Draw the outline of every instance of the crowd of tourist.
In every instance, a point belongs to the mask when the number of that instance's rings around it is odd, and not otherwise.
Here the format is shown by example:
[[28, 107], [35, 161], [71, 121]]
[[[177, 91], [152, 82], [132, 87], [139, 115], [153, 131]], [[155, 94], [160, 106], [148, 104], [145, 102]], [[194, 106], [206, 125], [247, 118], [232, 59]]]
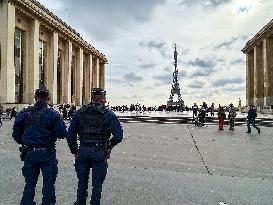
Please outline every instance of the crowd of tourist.
[[77, 109], [75, 105], [66, 104], [62, 104], [58, 106], [58, 110], [60, 114], [61, 113], [63, 115], [63, 119], [66, 120], [71, 120], [76, 112]]
[[[107, 105], [110, 109], [116, 112], [131, 112], [136, 114], [138, 113], [142, 113], [156, 111], [181, 112], [187, 111], [192, 111], [192, 120], [195, 126], [204, 126], [206, 121], [206, 117], [210, 116], [214, 116], [215, 112], [217, 113], [218, 122], [219, 126], [219, 130], [223, 130], [225, 120], [228, 119], [230, 124], [229, 130], [234, 130], [234, 123], [236, 115], [236, 110], [232, 103], [228, 106], [221, 106], [220, 103], [217, 109], [213, 103], [209, 107], [206, 102], [199, 106], [195, 103], [192, 107], [184, 106], [168, 106], [164, 105], [160, 106], [148, 106], [142, 105], [138, 103], [134, 104], [117, 106], [113, 106]], [[77, 109], [76, 105], [65, 104], [61, 104], [54, 108], [53, 105], [49, 105], [60, 112], [59, 113], [63, 116], [64, 120], [71, 120]], [[0, 127], [3, 119], [8, 119], [10, 120], [15, 117], [17, 112], [15, 107], [12, 108], [8, 107], [4, 110], [5, 109], [0, 105]], [[256, 127], [254, 118], [254, 126], [253, 123], [253, 118], [254, 114], [250, 114], [252, 115], [252, 120], [247, 119], [251, 122], [248, 124], [248, 132], [250, 129], [250, 125], [252, 125], [260, 132]], [[229, 114], [226, 116], [226, 112]]]
[[7, 119], [11, 120], [11, 119], [16, 117], [17, 111], [16, 112], [16, 107], [10, 108], [11, 107], [7, 107], [4, 111], [4, 109], [1, 105], [0, 107], [0, 126], [2, 126], [3, 120], [3, 119]]
[[126, 105], [118, 106], [112, 106], [110, 107], [108, 103], [108, 106], [109, 108], [114, 111], [123, 112], [129, 111], [130, 112], [136, 111], [137, 112], [153, 111], [157, 111], [159, 109], [156, 106], [152, 107], [141, 105], [138, 103], [134, 104], [130, 104], [130, 106]]
[[[229, 121], [229, 126], [230, 124], [229, 130], [234, 130], [234, 123], [236, 115], [236, 110], [232, 103], [227, 107], [221, 106], [220, 103], [218, 107], [216, 110], [213, 102], [209, 108], [205, 102], [202, 104], [199, 109], [196, 103], [192, 106], [193, 119], [195, 126], [204, 126], [206, 117], [208, 116], [208, 113], [210, 113], [210, 116], [214, 116], [214, 114], [217, 110], [217, 116], [218, 120], [219, 130], [223, 130], [224, 128], [224, 123], [225, 119], [228, 119]], [[228, 116], [226, 116], [226, 112], [228, 112]]]

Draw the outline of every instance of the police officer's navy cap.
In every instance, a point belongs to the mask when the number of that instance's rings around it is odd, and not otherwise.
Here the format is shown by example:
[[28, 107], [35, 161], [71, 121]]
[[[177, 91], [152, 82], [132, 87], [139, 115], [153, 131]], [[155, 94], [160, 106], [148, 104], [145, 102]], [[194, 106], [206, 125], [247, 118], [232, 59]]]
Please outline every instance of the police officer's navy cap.
[[106, 91], [101, 88], [93, 88], [91, 92], [92, 96], [105, 96], [106, 95]]
[[35, 94], [36, 96], [45, 97], [49, 96], [49, 92], [46, 86], [43, 85], [41, 86], [37, 89], [35, 90]]

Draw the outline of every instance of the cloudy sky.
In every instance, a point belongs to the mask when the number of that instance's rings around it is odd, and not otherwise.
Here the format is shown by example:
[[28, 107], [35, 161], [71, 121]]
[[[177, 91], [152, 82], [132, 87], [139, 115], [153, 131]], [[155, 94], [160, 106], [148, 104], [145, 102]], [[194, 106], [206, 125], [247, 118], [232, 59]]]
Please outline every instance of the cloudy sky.
[[267, 0], [77, 0], [40, 0], [38, 1], [79, 32], [83, 38], [107, 56], [109, 63], [106, 67], [106, 81], [107, 97], [111, 105], [118, 105], [136, 103], [152, 106], [165, 104], [169, 97], [171, 88], [173, 67], [173, 56], [174, 44], [177, 43], [178, 57], [179, 80], [182, 97], [186, 105], [191, 105], [195, 102], [200, 103], [204, 101], [208, 103], [225, 104], [232, 102], [237, 106], [239, 97], [245, 104], [245, 56], [241, 51], [247, 41], [252, 37], [266, 24], [273, 18], [273, 0]]

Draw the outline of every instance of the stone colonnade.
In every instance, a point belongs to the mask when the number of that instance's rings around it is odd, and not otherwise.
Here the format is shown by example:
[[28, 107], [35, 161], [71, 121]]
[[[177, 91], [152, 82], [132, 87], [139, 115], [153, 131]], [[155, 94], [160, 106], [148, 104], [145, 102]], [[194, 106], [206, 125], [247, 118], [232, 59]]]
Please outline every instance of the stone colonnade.
[[264, 106], [269, 106], [273, 105], [273, 40], [271, 35], [267, 36], [254, 46], [252, 48], [247, 50], [246, 55], [246, 97], [247, 105]]
[[92, 88], [97, 87], [105, 88], [105, 64], [108, 62], [104, 55], [100, 53], [87, 43], [72, 29], [65, 24], [46, 10], [39, 4], [32, 5], [31, 10], [27, 9], [28, 4], [35, 4], [31, 1], [21, 1], [25, 3], [20, 4], [21, 0], [8, 1], [8, 0], [0, 1], [0, 49], [1, 58], [0, 65], [0, 103], [33, 103], [34, 90], [44, 83], [47, 86], [51, 94], [51, 100], [52, 104], [73, 103], [80, 105], [88, 103], [91, 97], [90, 93]]

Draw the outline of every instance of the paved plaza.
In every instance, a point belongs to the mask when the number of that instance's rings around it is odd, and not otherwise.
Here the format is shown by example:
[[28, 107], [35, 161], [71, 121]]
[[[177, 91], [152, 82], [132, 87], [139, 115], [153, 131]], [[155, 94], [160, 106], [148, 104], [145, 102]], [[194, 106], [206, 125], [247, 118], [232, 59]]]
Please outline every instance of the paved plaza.
[[[144, 123], [134, 122], [136, 123], [122, 123], [124, 130], [124, 141], [113, 150], [109, 164], [108, 174], [104, 184], [102, 205], [213, 205], [223, 204], [232, 205], [273, 205], [273, 127], [262, 127], [262, 134], [258, 135], [256, 130], [252, 130], [252, 134], [245, 134], [246, 126], [236, 126], [234, 131], [229, 131], [226, 126], [224, 131], [219, 131], [215, 125], [210, 125], [203, 127], [195, 127], [190, 124], [166, 124]], [[14, 121], [5, 121], [0, 130], [0, 180], [1, 186], [0, 193], [0, 205], [14, 205], [19, 204], [22, 193], [24, 182], [21, 172], [22, 163], [19, 159], [18, 145], [11, 139], [11, 129]], [[59, 172], [56, 184], [57, 205], [73, 205], [75, 198], [77, 180], [73, 165], [74, 159], [70, 153], [65, 139], [57, 142], [57, 150], [59, 162]], [[40, 205], [41, 199], [41, 189], [42, 181], [40, 177], [35, 201]]]

